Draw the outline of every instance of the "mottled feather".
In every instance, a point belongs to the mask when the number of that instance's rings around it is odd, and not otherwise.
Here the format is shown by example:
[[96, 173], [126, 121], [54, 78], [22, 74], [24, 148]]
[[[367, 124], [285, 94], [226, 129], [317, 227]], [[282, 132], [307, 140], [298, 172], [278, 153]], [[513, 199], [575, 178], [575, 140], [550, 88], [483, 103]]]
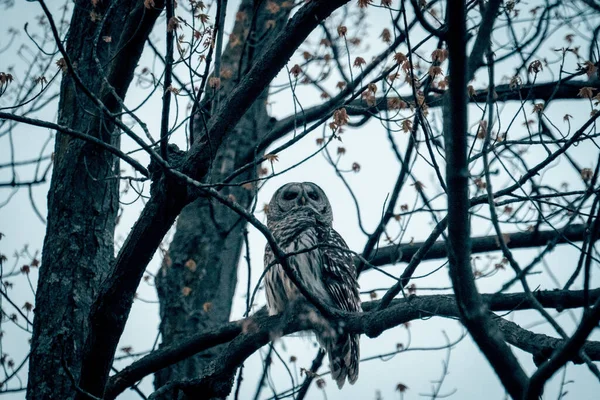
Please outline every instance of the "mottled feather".
[[[321, 188], [314, 184], [305, 182], [284, 185], [274, 195], [269, 205], [267, 223], [282, 250], [288, 253], [311, 249], [288, 258], [289, 266], [296, 271], [304, 284], [316, 296], [326, 304], [345, 311], [360, 312], [361, 308], [355, 268], [352, 257], [344, 240], [332, 227], [332, 211], [328, 200]], [[318, 342], [328, 351], [332, 377], [341, 389], [347, 377], [351, 384], [357, 380], [359, 367], [359, 335], [341, 334], [333, 336], [316, 333]], [[282, 267], [276, 263], [271, 247], [267, 245], [265, 252], [265, 268], [269, 268], [265, 275], [265, 283], [268, 308], [271, 316], [283, 312], [288, 303], [302, 297], [299, 291], [286, 275]]]

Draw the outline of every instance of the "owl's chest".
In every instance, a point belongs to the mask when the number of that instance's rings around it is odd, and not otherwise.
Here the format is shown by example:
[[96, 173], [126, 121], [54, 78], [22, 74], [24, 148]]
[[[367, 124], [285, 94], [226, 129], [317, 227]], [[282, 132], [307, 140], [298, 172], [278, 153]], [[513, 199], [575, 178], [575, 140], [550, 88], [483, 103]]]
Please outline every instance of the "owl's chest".
[[[287, 260], [290, 268], [295, 271], [305, 286], [315, 294], [321, 298], [328, 298], [323, 284], [322, 271], [323, 262], [322, 253], [318, 246], [319, 242], [319, 236], [316, 231], [312, 229], [308, 229], [303, 231], [292, 237], [286, 242], [280, 244], [283, 251], [290, 255]], [[281, 266], [277, 264], [271, 267], [267, 274], [267, 280], [271, 282], [270, 286], [274, 289], [270, 296], [274, 300], [272, 305], [275, 305], [276, 313], [281, 312], [285, 304], [289, 302], [303, 297], [294, 283], [289, 279]]]

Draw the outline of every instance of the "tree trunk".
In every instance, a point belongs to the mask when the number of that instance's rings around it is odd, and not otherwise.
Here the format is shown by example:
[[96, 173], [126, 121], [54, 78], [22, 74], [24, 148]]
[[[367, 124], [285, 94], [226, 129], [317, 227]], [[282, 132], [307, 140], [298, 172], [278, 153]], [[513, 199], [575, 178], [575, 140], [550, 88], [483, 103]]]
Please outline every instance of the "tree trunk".
[[[99, 288], [113, 266], [114, 254], [114, 233], [119, 205], [119, 159], [93, 145], [65, 134], [57, 133], [54, 154], [54, 165], [48, 199], [48, 220], [37, 291], [31, 353], [29, 363], [27, 399], [71, 399], [77, 394], [66, 367], [77, 381], [80, 373], [83, 347], [89, 331], [88, 314]], [[144, 10], [142, 1], [121, 1], [110, 11], [107, 2], [99, 2], [93, 10], [98, 15], [106, 18], [101, 33], [97, 35], [100, 22], [90, 20], [90, 1], [77, 1], [72, 16], [66, 49], [79, 77], [88, 89], [103, 102], [111, 112], [120, 111], [119, 104], [107, 88], [103, 75], [110, 82], [118, 95], [123, 98], [131, 81], [144, 44], [160, 10]], [[65, 72], [61, 83], [58, 124], [86, 133], [114, 146], [120, 146], [120, 134], [112, 122], [76, 84], [70, 72]], [[92, 54], [95, 45], [99, 62], [104, 68], [100, 71]], [[101, 36], [111, 36], [112, 44], [103, 41], [93, 42]]]
[[[204, 198], [200, 198], [186, 207], [179, 216], [175, 235], [156, 279], [156, 283], [160, 305], [162, 346], [166, 346], [199, 331], [205, 330], [228, 321], [237, 280], [237, 269], [243, 244], [245, 223], [238, 215], [227, 208]], [[289, 16], [289, 8], [282, 7], [275, 13], [266, 9], [266, 2], [261, 2], [257, 10], [253, 10], [253, 0], [244, 0], [239, 8], [232, 36], [221, 60], [221, 71], [229, 70], [232, 74], [230, 80], [221, 75], [222, 85], [219, 93], [226, 93], [238, 83], [237, 76], [243, 76], [250, 66], [254, 57], [258, 56], [269, 40], [277, 34]], [[248, 110], [217, 154], [209, 179], [213, 182], [221, 181], [237, 168], [243, 165], [252, 158], [255, 147], [268, 131], [271, 121], [266, 108], [267, 94], [266, 90]], [[155, 376], [155, 387], [160, 387], [170, 381], [198, 377], [204, 366], [220, 351], [217, 347], [159, 371]], [[254, 199], [254, 188], [237, 186], [224, 189], [223, 193], [233, 195], [240, 204], [249, 207]], [[193, 125], [193, 137], [201, 136], [203, 128], [202, 117], [198, 116]], [[255, 168], [238, 177], [236, 182], [257, 177]]]

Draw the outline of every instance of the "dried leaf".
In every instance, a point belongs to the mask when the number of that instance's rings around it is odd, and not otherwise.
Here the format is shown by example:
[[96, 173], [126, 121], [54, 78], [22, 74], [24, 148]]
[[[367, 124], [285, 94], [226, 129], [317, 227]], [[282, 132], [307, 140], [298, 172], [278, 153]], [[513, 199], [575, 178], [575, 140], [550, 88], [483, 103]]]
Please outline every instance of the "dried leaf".
[[380, 36], [383, 42], [388, 44], [391, 43], [391, 33], [389, 29], [385, 28], [384, 28]]
[[361, 67], [361, 66], [366, 64], [366, 61], [361, 57], [356, 57], [353, 64], [354, 67]]
[[190, 259], [184, 264], [187, 269], [192, 272], [195, 272], [197, 268], [197, 264], [196, 263], [193, 259]]
[[593, 96], [593, 91], [597, 90], [596, 88], [590, 87], [584, 87], [579, 90], [578, 95], [579, 97], [591, 99]]
[[297, 64], [295, 64], [290, 71], [290, 72], [293, 76], [297, 78], [302, 72], [302, 71], [301, 67]]
[[405, 54], [401, 53], [403, 52], [397, 52], [399, 53], [395, 53], [394, 58], [397, 64], [401, 64], [408, 60], [408, 59]]

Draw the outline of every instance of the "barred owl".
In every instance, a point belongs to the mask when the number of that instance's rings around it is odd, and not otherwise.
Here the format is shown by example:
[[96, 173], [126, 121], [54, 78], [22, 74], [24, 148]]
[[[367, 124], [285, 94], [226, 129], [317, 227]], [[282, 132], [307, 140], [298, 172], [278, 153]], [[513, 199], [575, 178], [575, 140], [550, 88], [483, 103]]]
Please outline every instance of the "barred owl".
[[[288, 253], [312, 248], [312, 250], [288, 257], [289, 267], [296, 270], [306, 287], [325, 304], [345, 311], [360, 312], [361, 308], [355, 267], [351, 255], [339, 248], [348, 248], [344, 240], [332, 227], [332, 209], [326, 194], [318, 185], [310, 182], [288, 183], [277, 190], [270, 201], [267, 211], [267, 224], [282, 250]], [[359, 336], [355, 334], [342, 334], [332, 339], [316, 332], [318, 341], [328, 354], [332, 376], [340, 389], [344, 384], [346, 379], [352, 384], [357, 380], [359, 367]], [[276, 260], [268, 243], [265, 252], [265, 268], [269, 268], [265, 275], [265, 285], [269, 315], [283, 313], [287, 303], [303, 297], [295, 285], [286, 275], [282, 267], [278, 264], [270, 265]], [[335, 246], [314, 247], [320, 244]]]

